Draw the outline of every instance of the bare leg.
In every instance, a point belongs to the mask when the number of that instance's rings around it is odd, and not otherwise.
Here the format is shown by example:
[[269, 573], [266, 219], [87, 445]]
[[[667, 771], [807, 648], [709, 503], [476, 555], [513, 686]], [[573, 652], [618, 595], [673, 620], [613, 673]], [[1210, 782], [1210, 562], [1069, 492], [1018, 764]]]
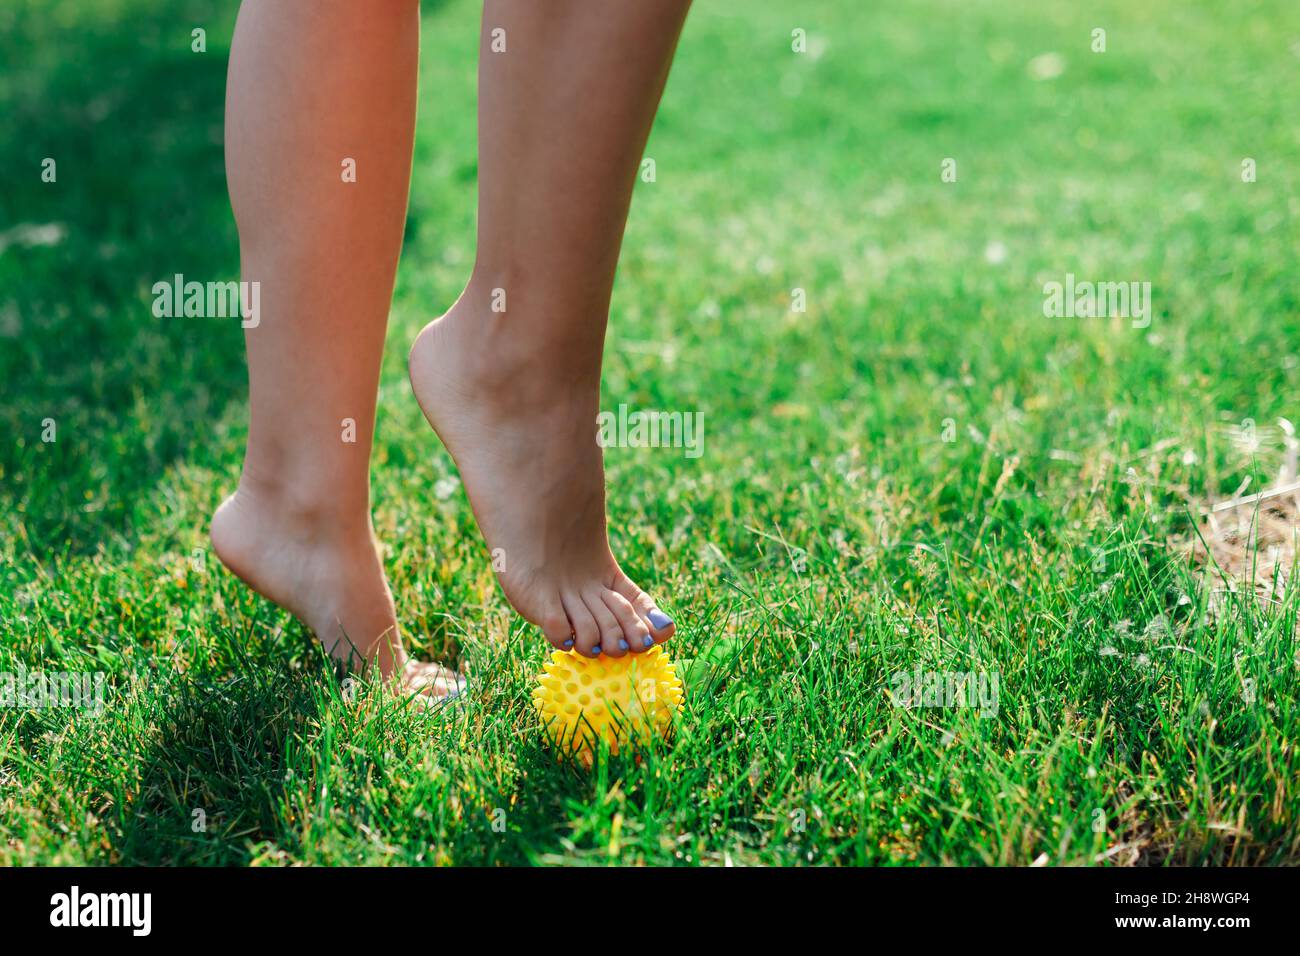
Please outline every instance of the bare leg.
[[607, 545], [603, 465], [596, 437], [601, 356], [615, 271], [634, 180], [690, 0], [662, 0], [594, 6], [589, 0], [550, 0], [546, 3], [486, 0], [480, 56], [479, 252], [471, 282], [453, 309], [422, 332], [411, 353], [413, 387], [427, 416], [457, 462], [485, 539], [506, 568], [498, 574], [508, 600], [558, 647], [573, 646], [586, 655], [634, 653], [671, 636], [674, 625], [622, 571]]
[[[419, 21], [417, 0], [360, 3], [353, 0], [245, 0], [239, 14], [230, 61], [226, 125], [226, 154], [230, 196], [240, 235], [243, 279], [260, 284], [260, 324], [246, 330], [252, 418], [240, 487], [213, 518], [212, 539], [220, 559], [253, 588], [301, 618], [339, 661], [375, 664], [386, 678], [438, 676], [407, 661], [398, 638], [394, 607], [372, 533], [369, 509], [369, 464], [381, 354], [406, 208], [414, 123]], [[346, 174], [348, 161], [355, 161], [355, 183]]]

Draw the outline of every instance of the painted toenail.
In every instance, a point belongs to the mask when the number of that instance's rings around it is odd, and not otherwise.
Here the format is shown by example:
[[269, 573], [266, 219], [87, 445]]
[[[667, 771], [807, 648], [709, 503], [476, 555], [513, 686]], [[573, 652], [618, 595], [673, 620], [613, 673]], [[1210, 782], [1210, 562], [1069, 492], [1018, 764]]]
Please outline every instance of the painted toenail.
[[660, 630], [664, 629], [672, 625], [673, 621], [669, 616], [657, 608], [655, 608], [648, 612], [648, 618], [655, 629]]
[[651, 635], [646, 635], [643, 639], [643, 644], [646, 649], [654, 645], [654, 639]]
[[562, 646], [566, 649], [572, 648], [574, 644], [574, 639], [569, 639], [564, 642]]
[[620, 649], [625, 651], [629, 649], [628, 641], [624, 640], [620, 640], [619, 645]]
[[593, 648], [591, 652], [592, 656], [599, 656], [601, 652], [602, 648], [598, 645]]

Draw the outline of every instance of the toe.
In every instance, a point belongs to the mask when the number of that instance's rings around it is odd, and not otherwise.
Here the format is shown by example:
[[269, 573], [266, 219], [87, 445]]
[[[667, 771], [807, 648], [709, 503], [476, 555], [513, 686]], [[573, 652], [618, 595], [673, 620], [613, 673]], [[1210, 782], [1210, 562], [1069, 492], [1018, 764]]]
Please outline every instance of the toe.
[[575, 650], [587, 657], [597, 657], [601, 654], [600, 632], [595, 620], [579, 595], [575, 593], [563, 597], [563, 603], [575, 637]]
[[616, 658], [624, 656], [629, 650], [629, 645], [624, 636], [624, 631], [620, 622], [603, 600], [599, 589], [583, 595], [583, 600], [600, 630], [602, 652]]
[[675, 632], [675, 626], [671, 618], [656, 606], [654, 600], [624, 575], [620, 574], [613, 590], [629, 601], [647, 625], [656, 642], [667, 641]]
[[548, 641], [556, 648], [560, 650], [568, 650], [573, 648], [574, 644], [573, 628], [562, 604], [557, 602], [555, 606], [542, 615], [539, 623]]
[[434, 698], [445, 698], [455, 696], [464, 691], [464, 681], [460, 675], [443, 667], [431, 663], [409, 660], [405, 664], [402, 683], [407, 692]]
[[602, 595], [602, 599], [621, 627], [623, 638], [632, 652], [639, 653], [654, 645], [654, 640], [650, 634], [648, 626], [630, 602], [617, 592], [606, 589]]

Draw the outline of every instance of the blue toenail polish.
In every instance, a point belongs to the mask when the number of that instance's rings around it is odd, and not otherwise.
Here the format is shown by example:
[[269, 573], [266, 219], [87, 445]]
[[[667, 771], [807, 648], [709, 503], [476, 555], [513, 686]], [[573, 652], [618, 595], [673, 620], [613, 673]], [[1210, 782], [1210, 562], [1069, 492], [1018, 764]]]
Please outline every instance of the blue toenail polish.
[[645, 648], [650, 648], [654, 643], [654, 639], [651, 635], [644, 636], [643, 643]]
[[648, 617], [653, 627], [658, 630], [664, 629], [672, 625], [673, 621], [670, 617], [659, 609], [655, 608], [648, 613]]
[[629, 643], [625, 640], [619, 640], [619, 646], [621, 650], [626, 651], [629, 649]]
[[566, 649], [572, 648], [574, 643], [573, 639], [568, 639], [563, 643], [563, 647]]
[[599, 656], [601, 652], [602, 648], [598, 645], [593, 648], [591, 652], [593, 657], [595, 656]]

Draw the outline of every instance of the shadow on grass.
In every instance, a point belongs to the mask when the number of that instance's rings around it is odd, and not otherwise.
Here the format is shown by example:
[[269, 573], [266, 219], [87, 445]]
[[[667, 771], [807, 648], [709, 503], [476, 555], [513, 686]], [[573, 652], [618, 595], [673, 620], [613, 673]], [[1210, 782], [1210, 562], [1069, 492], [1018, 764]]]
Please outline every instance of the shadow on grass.
[[283, 833], [285, 821], [295, 816], [289, 806], [303, 786], [290, 769], [289, 742], [311, 736], [321, 710], [320, 682], [326, 675], [284, 668], [272, 669], [248, 660], [233, 679], [211, 674], [177, 681], [163, 700], [147, 750], [141, 755], [139, 785], [132, 793], [119, 795], [120, 816], [111, 840], [113, 851], [128, 865], [237, 865], [249, 863], [255, 846], [284, 839], [292, 843], [297, 836]]
[[[513, 762], [521, 780], [528, 781], [527, 800], [488, 794], [478, 768], [458, 770], [457, 755], [448, 753], [434, 759], [443, 766], [434, 785], [422, 779], [421, 736], [399, 732], [387, 740], [388, 754], [367, 734], [386, 720], [372, 713], [361, 728], [345, 728], [313, 682], [329, 678], [253, 667], [234, 681], [186, 680], [169, 695], [141, 761], [137, 787], [115, 796], [120, 811], [108, 838], [114, 858], [126, 865], [246, 865], [255, 861], [275, 863], [283, 850], [293, 861], [412, 864], [442, 862], [477, 866], [530, 865], [546, 853], [562, 853], [567, 824], [566, 803], [591, 775], [561, 763], [540, 743], [522, 749]], [[490, 817], [497, 804], [510, 806], [508, 829], [496, 831]], [[397, 794], [428, 786], [421, 801], [410, 804]], [[376, 840], [396, 849], [392, 856], [371, 857]], [[460, 815], [481, 815], [482, 825], [467, 825]]]
[[[0, 429], [15, 438], [0, 445], [5, 507], [18, 515], [34, 557], [91, 551], [110, 535], [127, 534], [141, 500], [168, 464], [211, 443], [213, 423], [244, 390], [242, 335], [237, 320], [156, 318], [152, 315], [152, 283], [179, 273], [204, 280], [236, 277], [237, 246], [225, 188], [222, 138], [226, 52], [237, 3], [106, 0], [97, 4], [20, 1], [0, 18], [0, 56], [6, 64], [0, 95], [8, 135], [1, 140], [0, 241]], [[207, 53], [191, 51], [191, 30], [207, 30]], [[42, 181], [52, 159], [54, 182]]]

